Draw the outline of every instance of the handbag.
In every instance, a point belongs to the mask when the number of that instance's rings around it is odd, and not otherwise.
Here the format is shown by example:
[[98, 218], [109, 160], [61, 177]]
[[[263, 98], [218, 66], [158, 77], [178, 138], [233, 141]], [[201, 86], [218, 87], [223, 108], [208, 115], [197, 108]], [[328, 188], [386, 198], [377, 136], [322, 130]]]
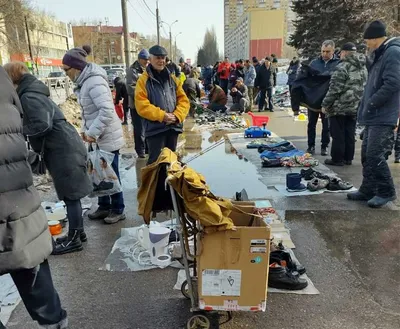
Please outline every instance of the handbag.
[[[40, 153], [38, 155], [36, 152], [36, 157], [34, 161], [31, 164], [32, 173], [36, 175], [45, 175], [47, 171], [44, 159], [45, 142], [45, 138], [43, 138], [41, 149]], [[30, 146], [29, 142], [28, 145]]]

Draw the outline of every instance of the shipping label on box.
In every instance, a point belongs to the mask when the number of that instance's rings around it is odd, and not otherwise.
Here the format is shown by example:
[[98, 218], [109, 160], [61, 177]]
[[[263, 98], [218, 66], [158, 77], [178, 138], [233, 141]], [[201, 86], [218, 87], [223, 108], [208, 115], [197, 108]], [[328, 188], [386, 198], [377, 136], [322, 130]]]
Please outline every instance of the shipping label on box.
[[254, 239], [252, 240], [251, 241], [251, 246], [266, 246], [267, 244], [267, 240], [263, 239]]
[[267, 247], [251, 247], [250, 250], [251, 253], [261, 253], [266, 254], [267, 252]]
[[221, 270], [207, 269], [202, 271], [202, 296], [240, 296], [241, 288], [241, 278], [242, 274], [241, 270]]

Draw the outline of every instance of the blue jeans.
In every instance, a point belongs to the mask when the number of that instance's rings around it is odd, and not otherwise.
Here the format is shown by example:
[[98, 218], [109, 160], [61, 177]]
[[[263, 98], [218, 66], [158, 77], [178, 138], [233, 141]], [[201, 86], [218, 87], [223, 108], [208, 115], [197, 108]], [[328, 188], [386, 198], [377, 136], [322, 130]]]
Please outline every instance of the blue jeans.
[[[98, 202], [99, 210], [110, 210], [114, 213], [118, 214], [122, 214], [124, 211], [125, 206], [124, 203], [123, 192], [122, 192], [109, 196], [98, 197]], [[112, 163], [112, 167], [121, 183], [119, 169], [119, 150], [117, 151], [111, 152], [116, 155], [115, 156], [113, 161]]]

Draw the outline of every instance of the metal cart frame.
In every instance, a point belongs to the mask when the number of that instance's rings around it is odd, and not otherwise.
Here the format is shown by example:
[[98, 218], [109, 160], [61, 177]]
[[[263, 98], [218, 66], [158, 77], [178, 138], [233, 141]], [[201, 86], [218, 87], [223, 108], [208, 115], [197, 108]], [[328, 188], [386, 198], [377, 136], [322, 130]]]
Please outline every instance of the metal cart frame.
[[[180, 245], [182, 252], [182, 264], [183, 264], [186, 276], [186, 281], [182, 284], [181, 291], [184, 296], [191, 301], [191, 307], [190, 311], [195, 314], [187, 321], [187, 329], [211, 329], [211, 322], [207, 314], [212, 313], [209, 311], [201, 310], [199, 307], [199, 302], [197, 274], [197, 261], [196, 257], [197, 251], [197, 240], [198, 236], [201, 232], [199, 225], [195, 220], [191, 220], [185, 213], [182, 199], [168, 182], [169, 182], [169, 176], [167, 179], [168, 186], [170, 190], [173, 206], [176, 217], [180, 224], [177, 229], [180, 241]], [[194, 235], [194, 255], [190, 255], [189, 238]], [[227, 312], [227, 320], [220, 324], [228, 323], [232, 318], [232, 312]], [[193, 266], [190, 263], [189, 257], [193, 259]], [[191, 272], [192, 267], [193, 269], [193, 275]]]

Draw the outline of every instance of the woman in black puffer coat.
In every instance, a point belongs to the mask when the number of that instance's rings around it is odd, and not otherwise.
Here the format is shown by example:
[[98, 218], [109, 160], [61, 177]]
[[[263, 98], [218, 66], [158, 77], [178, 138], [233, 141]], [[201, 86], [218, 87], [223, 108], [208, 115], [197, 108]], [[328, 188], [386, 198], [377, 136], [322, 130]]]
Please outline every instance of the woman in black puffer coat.
[[67, 209], [67, 215], [69, 222], [69, 231], [68, 236], [57, 240], [52, 254], [56, 255], [83, 250], [82, 242], [87, 240], [83, 225], [81, 199], [91, 193], [92, 189], [90, 179], [87, 173], [87, 151], [83, 142], [75, 128], [67, 122], [64, 115], [56, 104], [49, 98], [50, 92], [47, 86], [31, 74], [25, 64], [20, 62], [11, 62], [4, 67], [17, 89], [17, 93], [20, 99], [23, 110], [23, 129], [34, 151], [39, 154], [44, 146], [44, 161], [53, 181], [59, 199], [65, 202]]

